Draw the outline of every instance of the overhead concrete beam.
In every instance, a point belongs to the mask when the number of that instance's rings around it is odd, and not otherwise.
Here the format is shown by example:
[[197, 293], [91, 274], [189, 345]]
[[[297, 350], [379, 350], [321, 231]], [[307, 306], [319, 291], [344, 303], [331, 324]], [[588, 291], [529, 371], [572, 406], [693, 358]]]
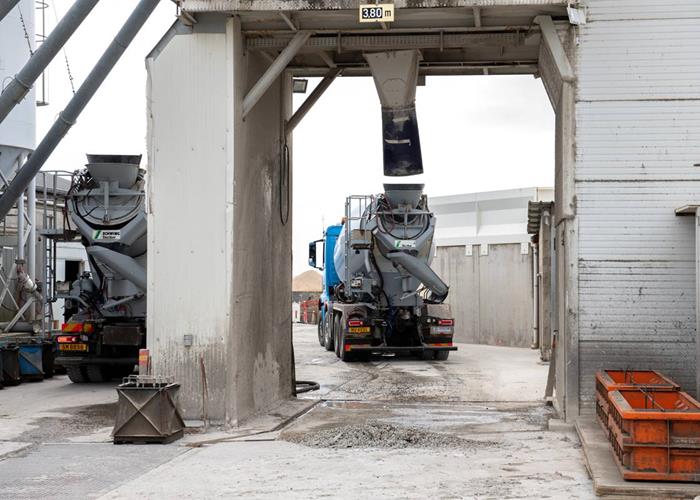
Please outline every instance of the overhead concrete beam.
[[311, 36], [311, 32], [303, 31], [296, 32], [296, 34], [284, 49], [246, 95], [242, 104], [242, 117], [247, 116], [261, 98], [280, 75], [295, 56]]
[[543, 41], [550, 52], [560, 75], [563, 81], [570, 83], [576, 80], [575, 73], [571, 65], [560, 38], [557, 33], [556, 28], [550, 16], [536, 16], [534, 22], [540, 26]]

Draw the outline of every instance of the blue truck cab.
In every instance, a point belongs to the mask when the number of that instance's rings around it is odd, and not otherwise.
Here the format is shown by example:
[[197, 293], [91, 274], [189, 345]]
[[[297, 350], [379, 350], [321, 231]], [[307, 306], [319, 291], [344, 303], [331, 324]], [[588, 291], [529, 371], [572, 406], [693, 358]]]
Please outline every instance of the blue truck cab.
[[[309, 243], [309, 265], [314, 268], [319, 269], [322, 273], [322, 284], [323, 288], [319, 303], [319, 322], [318, 326], [319, 338], [319, 343], [328, 350], [333, 350], [332, 340], [325, 338], [324, 331], [327, 332], [331, 328], [323, 328], [323, 325], [329, 321], [328, 311], [332, 311], [332, 302], [334, 298], [334, 289], [340, 282], [334, 263], [334, 253], [337, 240], [341, 233], [343, 225], [331, 225], [325, 230], [323, 239], [313, 241]], [[318, 263], [318, 244], [322, 243], [322, 252], [321, 250], [322, 261]]]

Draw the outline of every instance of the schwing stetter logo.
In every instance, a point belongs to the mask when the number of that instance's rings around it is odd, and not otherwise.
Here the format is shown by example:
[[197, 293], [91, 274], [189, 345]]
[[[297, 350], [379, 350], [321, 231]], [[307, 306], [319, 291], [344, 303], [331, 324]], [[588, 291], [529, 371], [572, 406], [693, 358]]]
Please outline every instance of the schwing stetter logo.
[[93, 240], [98, 241], [119, 241], [121, 236], [121, 230], [93, 230]]
[[395, 248], [400, 249], [410, 248], [412, 249], [416, 248], [416, 241], [414, 240], [395, 240], [395, 245], [394, 243]]

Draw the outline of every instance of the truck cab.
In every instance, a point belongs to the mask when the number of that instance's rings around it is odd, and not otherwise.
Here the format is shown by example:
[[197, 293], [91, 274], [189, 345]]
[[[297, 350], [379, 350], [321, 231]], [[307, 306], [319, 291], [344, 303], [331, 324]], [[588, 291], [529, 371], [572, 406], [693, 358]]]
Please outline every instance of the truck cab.
[[[309, 245], [309, 265], [314, 268], [320, 270], [322, 274], [322, 292], [319, 302], [318, 333], [319, 343], [329, 351], [335, 350], [331, 333], [330, 323], [332, 316], [334, 293], [334, 288], [341, 282], [335, 268], [333, 259], [336, 243], [343, 227], [342, 225], [331, 225], [325, 230], [323, 239], [313, 241]], [[321, 255], [321, 262], [318, 261], [318, 255]], [[321, 251], [317, 251], [320, 243]]]

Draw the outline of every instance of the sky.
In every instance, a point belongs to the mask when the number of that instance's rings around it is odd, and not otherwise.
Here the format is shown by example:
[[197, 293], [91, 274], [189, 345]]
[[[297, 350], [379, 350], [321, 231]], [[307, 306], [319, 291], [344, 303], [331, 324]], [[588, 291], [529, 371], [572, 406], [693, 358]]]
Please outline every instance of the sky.
[[[554, 186], [554, 115], [540, 80], [530, 76], [470, 76], [466, 77], [428, 77], [426, 85], [418, 88], [416, 100], [425, 174], [399, 181], [424, 183], [427, 196], [435, 196], [537, 186]], [[393, 180], [382, 177], [381, 113], [374, 83], [370, 78], [338, 78], [296, 129], [294, 136], [293, 270], [295, 275], [306, 270], [308, 242], [321, 237], [324, 225], [334, 224], [342, 217], [345, 197], [350, 194], [375, 194], [381, 191], [383, 182]], [[47, 169], [75, 170], [84, 166], [86, 153], [146, 154], [146, 75], [144, 58], [174, 21], [175, 7], [170, 1], [164, 0], [46, 165]], [[65, 48], [76, 87], [81, 83], [137, 2], [133, 0], [110, 0], [100, 2]], [[37, 117], [38, 139], [43, 136], [72, 95], [64, 58], [61, 54], [49, 68], [49, 106], [39, 108]], [[51, 0], [47, 16], [48, 31], [65, 12], [73, 0]], [[294, 106], [299, 106], [306, 96], [297, 93]], [[311, 79], [308, 92], [318, 83], [318, 79]]]

